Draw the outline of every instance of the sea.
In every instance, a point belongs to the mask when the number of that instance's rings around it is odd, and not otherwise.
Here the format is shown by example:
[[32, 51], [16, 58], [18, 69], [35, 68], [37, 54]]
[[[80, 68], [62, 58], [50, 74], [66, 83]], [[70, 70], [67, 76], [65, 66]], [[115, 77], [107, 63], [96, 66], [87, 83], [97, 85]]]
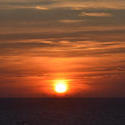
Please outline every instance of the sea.
[[1, 98], [0, 101], [0, 125], [125, 125], [125, 98]]

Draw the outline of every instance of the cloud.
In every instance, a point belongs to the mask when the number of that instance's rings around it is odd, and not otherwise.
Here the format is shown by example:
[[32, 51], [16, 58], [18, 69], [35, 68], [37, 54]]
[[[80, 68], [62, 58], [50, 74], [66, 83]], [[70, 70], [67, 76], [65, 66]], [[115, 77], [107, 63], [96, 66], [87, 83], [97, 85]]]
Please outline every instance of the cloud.
[[[49, 32], [63, 32], [68, 33], [66, 32], [87, 31], [91, 31], [96, 30], [100, 31], [105, 30], [121, 29], [125, 29], [124, 23], [125, 18], [124, 13], [125, 10], [115, 10], [105, 8], [101, 8], [100, 1], [97, 0], [96, 1], [92, 0], [87, 1], [87, 0], [81, 1], [83, 0], [74, 1], [76, 0], [67, 0], [69, 1], [64, 0], [60, 1], [59, 0], [56, 0], [52, 1], [29, 1], [24, 2], [20, 1], [16, 2], [12, 1], [12, 3], [10, 2], [6, 2], [6, 5], [3, 0], [0, 4], [0, 9], [5, 9], [1, 11], [0, 16], [2, 17], [0, 20], [0, 26], [1, 28], [0, 33], [19, 33], [24, 32], [28, 33]], [[105, 0], [106, 1], [101, 1], [102, 2], [106, 4], [107, 7], [111, 2], [114, 4], [118, 3], [117, 6], [123, 2], [112, 1], [110, 0], [109, 1]], [[96, 7], [95, 2], [99, 6], [96, 8], [93, 7]], [[102, 18], [93, 18], [95, 17], [104, 17]]]
[[[0, 43], [0, 56], [17, 56], [15, 55], [30, 56], [49, 57], [83, 57], [81, 56], [88, 57], [94, 57], [112, 55], [125, 54], [125, 50], [124, 46], [125, 46], [124, 42], [116, 41], [109, 41], [111, 42], [106, 41], [102, 41], [98, 40], [95, 36], [95, 41], [91, 39], [88, 40], [90, 41], [81, 40], [77, 39], [77, 41], [72, 38], [73, 34], [70, 36], [72, 39], [73, 40], [66, 40], [68, 38], [65, 38], [65, 40], [60, 40], [63, 36], [64, 37], [63, 35], [57, 38], [58, 37], [55, 37], [56, 41], [54, 39], [52, 40], [39, 39], [33, 40], [32, 37], [30, 42], [30, 39], [21, 40], [17, 42], [17, 40], [14, 41], [16, 42], [6, 42]], [[100, 38], [102, 34], [100, 34]], [[68, 36], [64, 36], [67, 37], [69, 37]], [[78, 36], [79, 38], [79, 35]]]
[[100, 17], [111, 17], [113, 15], [111, 13], [107, 13], [101, 12], [100, 13], [96, 12], [97, 13], [93, 12], [89, 13], [85, 12], [83, 12], [78, 15], [80, 16], [87, 16]]
[[39, 10], [48, 10], [48, 8], [40, 6], [35, 6], [37, 7], [33, 7]]
[[59, 20], [59, 22], [64, 23], [76, 23], [85, 22], [82, 20], [70, 20], [66, 19], [68, 20]]
[[109, 41], [107, 42], [114, 41], [120, 41], [124, 43], [123, 41], [125, 41], [124, 35], [125, 33], [125, 27], [107, 27], [95, 26], [93, 27], [81, 27], [81, 30], [79, 27], [78, 32], [75, 28], [75, 30], [68, 31], [65, 29], [67, 31], [64, 31], [44, 32], [26, 33], [25, 32], [21, 33], [12, 33], [0, 34], [0, 43], [9, 42], [11, 43], [16, 41], [17, 42], [26, 41], [26, 42], [30, 40], [30, 42], [33, 41], [31, 42], [35, 41], [37, 43], [44, 40], [45, 41], [55, 41], [55, 42], [63, 40], [82, 41]]
[[[86, 1], [88, 0], [80, 1], [82, 0], [75, 1], [77, 0], [63, 0], [59, 1], [61, 0], [44, 1], [43, 0], [39, 1], [29, 1], [25, 0], [27, 1], [22, 0], [24, 1], [13, 0], [9, 1], [11, 0], [7, 0], [3, 1], [0, 1], [1, 5], [1, 7], [4, 5], [11, 5], [12, 9], [14, 6], [18, 9], [18, 6], [21, 4], [23, 5], [21, 6], [27, 6], [27, 2], [31, 7], [32, 9], [32, 5], [40, 6], [38, 7], [41, 8], [46, 8], [50, 9], [63, 8], [70, 8], [76, 10], [88, 8], [88, 9], [92, 8], [95, 9], [99, 8], [97, 9], [117, 9], [117, 10], [121, 9], [125, 9], [125, 1], [121, 0], [117, 1], [118, 0], [101, 0], [103, 1], [95, 0], [97, 1], [92, 0]], [[18, 5], [17, 8], [15, 5], [15, 4]], [[7, 7], [5, 6], [4, 6], [5, 8]]]
[[25, 9], [29, 9], [40, 10], [48, 10], [48, 8], [43, 6], [35, 5], [37, 6], [29, 5], [0, 5], [0, 9], [4, 10], [8, 9], [8, 10], [12, 9], [10, 10], [14, 10], [23, 9], [21, 10]]

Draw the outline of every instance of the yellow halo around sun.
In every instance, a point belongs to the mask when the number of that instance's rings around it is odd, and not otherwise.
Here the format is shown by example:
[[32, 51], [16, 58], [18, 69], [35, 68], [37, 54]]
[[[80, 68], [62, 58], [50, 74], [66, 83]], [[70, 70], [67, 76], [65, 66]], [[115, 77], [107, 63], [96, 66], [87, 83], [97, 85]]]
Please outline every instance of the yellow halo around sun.
[[56, 80], [54, 89], [56, 93], [63, 93], [67, 92], [68, 87], [67, 84], [66, 80]]

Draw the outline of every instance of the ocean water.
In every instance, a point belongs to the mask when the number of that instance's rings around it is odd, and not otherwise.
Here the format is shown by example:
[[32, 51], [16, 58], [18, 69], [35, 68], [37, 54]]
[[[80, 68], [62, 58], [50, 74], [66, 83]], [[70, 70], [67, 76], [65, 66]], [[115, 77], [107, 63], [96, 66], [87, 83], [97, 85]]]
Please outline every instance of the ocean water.
[[125, 125], [125, 99], [121, 98], [117, 99], [116, 98], [112, 99], [90, 98], [59, 98], [61, 99], [55, 98], [57, 99], [51, 98], [39, 98], [33, 99], [29, 98], [21, 99], [16, 98], [14, 99], [10, 98], [10, 99], [5, 98], [7, 99], [0, 99], [0, 125]]

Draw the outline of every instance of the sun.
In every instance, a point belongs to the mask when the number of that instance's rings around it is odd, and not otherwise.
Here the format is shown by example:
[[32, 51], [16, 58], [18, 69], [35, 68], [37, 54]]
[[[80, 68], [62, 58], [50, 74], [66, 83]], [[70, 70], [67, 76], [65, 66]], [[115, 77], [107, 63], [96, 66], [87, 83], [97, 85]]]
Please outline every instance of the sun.
[[55, 84], [54, 89], [56, 93], [66, 93], [68, 89], [67, 83], [66, 80], [56, 80]]

